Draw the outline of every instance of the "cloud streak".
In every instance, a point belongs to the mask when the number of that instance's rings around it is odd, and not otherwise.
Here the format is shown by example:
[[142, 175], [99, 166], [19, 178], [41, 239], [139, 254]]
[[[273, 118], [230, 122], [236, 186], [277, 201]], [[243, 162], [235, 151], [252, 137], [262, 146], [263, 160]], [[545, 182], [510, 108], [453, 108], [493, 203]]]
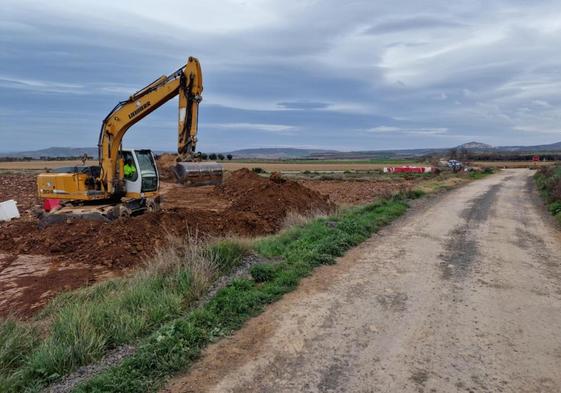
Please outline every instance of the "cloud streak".
[[229, 123], [217, 124], [211, 123], [207, 126], [217, 128], [230, 129], [243, 130], [260, 131], [284, 134], [291, 134], [295, 130], [294, 126], [285, 125], [281, 124], [273, 124], [251, 123]]
[[[352, 1], [343, 7], [335, 0], [289, 2], [277, 0], [225, 0], [193, 1], [163, 0], [156, 5], [146, 0], [117, 2], [100, 0], [95, 5], [54, 0], [47, 3], [28, 0], [5, 0], [0, 22], [1, 63], [0, 88], [1, 137], [13, 150], [69, 144], [72, 137], [95, 145], [101, 120], [116, 103], [162, 74], [174, 71], [190, 54], [199, 57], [203, 66], [205, 87], [201, 109], [200, 147], [227, 150], [259, 145], [278, 146], [300, 144], [345, 149], [369, 149], [443, 147], [477, 138], [492, 145], [549, 143], [561, 140], [559, 106], [561, 102], [561, 53], [561, 6], [558, 2], [490, 0], [483, 7], [477, 2], [462, 0], [453, 2], [400, 0], [393, 2]], [[169, 103], [133, 128], [129, 140], [137, 146], [174, 149], [175, 140], [176, 103]]]

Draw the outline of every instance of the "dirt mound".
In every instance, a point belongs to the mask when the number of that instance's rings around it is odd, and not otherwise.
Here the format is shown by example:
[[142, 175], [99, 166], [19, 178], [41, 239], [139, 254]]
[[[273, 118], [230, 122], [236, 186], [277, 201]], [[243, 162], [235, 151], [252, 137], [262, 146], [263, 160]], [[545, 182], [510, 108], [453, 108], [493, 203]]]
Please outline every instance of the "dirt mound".
[[226, 210], [226, 214], [230, 213], [237, 214], [244, 212], [254, 214], [258, 220], [263, 233], [273, 233], [280, 229], [282, 223], [288, 212], [297, 212], [303, 214], [312, 211], [330, 212], [334, 207], [328, 197], [301, 185], [299, 183], [282, 178], [278, 173], [273, 175], [269, 178], [262, 177], [247, 169], [241, 169], [230, 174], [225, 180], [223, 185], [216, 187], [215, 192], [224, 196], [232, 202], [231, 206]]
[[166, 181], [175, 181], [175, 176], [173, 173], [171, 168], [176, 165], [176, 160], [177, 156], [173, 154], [165, 153], [157, 156], [156, 162], [161, 180]]
[[0, 202], [13, 199], [17, 202], [17, 206], [23, 219], [28, 219], [33, 217], [33, 209], [40, 204], [36, 194], [36, 178], [34, 175], [24, 174], [6, 174], [1, 176], [0, 177]]
[[[218, 236], [230, 233], [245, 236], [252, 236], [272, 233], [281, 228], [283, 219], [289, 211], [304, 213], [311, 210], [329, 211], [333, 206], [326, 197], [295, 182], [276, 179], [270, 180], [259, 176], [247, 170], [232, 172], [222, 186], [216, 187], [212, 192], [219, 195], [228, 205], [220, 210], [180, 208], [171, 208], [155, 213], [146, 214], [112, 222], [77, 221], [68, 223], [59, 223], [40, 229], [36, 222], [16, 221], [5, 224], [0, 233], [0, 249], [16, 254], [38, 254], [54, 256], [56, 259], [78, 261], [91, 265], [100, 265], [115, 269], [125, 268], [139, 264], [143, 258], [154, 254], [155, 250], [166, 243], [170, 235], [184, 235], [188, 233], [201, 236]], [[185, 189], [185, 195], [187, 200], [197, 189]]]
[[244, 234], [254, 232], [246, 220], [236, 220], [231, 224], [223, 220], [219, 214], [203, 211], [170, 209], [172, 210], [145, 214], [135, 217], [111, 222], [81, 221], [54, 224], [41, 229], [36, 223], [26, 222], [15, 222], [7, 224], [0, 236], [0, 249], [17, 254], [38, 254], [54, 256], [61, 260], [73, 260], [92, 265], [102, 265], [111, 268], [125, 268], [139, 264], [143, 258], [154, 254], [156, 250], [168, 241], [169, 236], [190, 234], [202, 236], [219, 235], [228, 232]]

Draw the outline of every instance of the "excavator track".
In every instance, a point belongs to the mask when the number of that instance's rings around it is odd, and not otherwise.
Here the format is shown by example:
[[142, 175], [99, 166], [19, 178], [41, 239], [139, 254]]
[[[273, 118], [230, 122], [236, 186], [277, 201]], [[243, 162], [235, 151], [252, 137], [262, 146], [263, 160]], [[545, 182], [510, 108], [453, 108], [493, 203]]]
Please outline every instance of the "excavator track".
[[133, 215], [140, 214], [144, 212], [156, 212], [160, 210], [160, 198], [150, 198], [148, 199], [135, 199], [115, 204], [86, 205], [76, 206], [70, 204], [63, 206], [48, 213], [42, 213], [39, 219], [39, 225], [42, 227], [62, 222], [69, 222], [82, 220], [108, 222], [122, 218], [127, 218]]

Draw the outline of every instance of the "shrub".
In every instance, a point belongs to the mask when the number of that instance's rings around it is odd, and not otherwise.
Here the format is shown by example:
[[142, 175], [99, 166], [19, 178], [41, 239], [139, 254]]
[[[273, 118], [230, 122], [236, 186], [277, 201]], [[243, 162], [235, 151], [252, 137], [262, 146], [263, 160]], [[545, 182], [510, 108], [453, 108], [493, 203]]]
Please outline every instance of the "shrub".
[[555, 201], [549, 205], [548, 210], [554, 215], [558, 215], [556, 214], [561, 213], [561, 200], [557, 201]]

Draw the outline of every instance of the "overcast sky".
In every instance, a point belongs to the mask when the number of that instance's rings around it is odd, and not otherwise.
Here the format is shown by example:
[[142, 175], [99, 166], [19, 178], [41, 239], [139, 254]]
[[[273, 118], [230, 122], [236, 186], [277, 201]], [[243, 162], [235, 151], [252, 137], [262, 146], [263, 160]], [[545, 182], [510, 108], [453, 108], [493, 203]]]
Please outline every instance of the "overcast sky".
[[[198, 57], [203, 67], [204, 90], [200, 113], [199, 148], [204, 151], [220, 151], [256, 147], [298, 147], [352, 150], [454, 146], [472, 140], [498, 145], [533, 144], [561, 142], [561, 1], [484, 0], [375, 1], [371, 0], [256, 0], [62, 1], [0, 0], [0, 151], [14, 151], [56, 146], [96, 146], [101, 121], [116, 103], [163, 74], [169, 74], [184, 64], [188, 56]], [[174, 150], [176, 142], [177, 100], [173, 100], [130, 129], [125, 139], [126, 146]]]

